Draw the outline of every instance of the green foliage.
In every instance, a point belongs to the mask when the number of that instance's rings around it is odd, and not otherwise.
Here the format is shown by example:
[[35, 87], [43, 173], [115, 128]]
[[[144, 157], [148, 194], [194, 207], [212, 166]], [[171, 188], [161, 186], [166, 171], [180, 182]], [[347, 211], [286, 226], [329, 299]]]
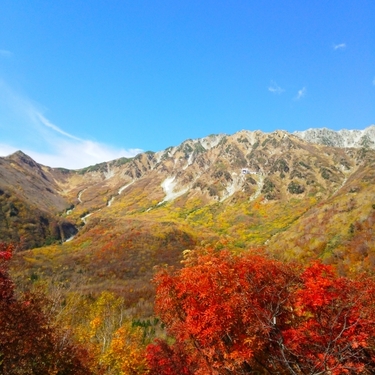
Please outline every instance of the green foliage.
[[246, 137], [242, 136], [239, 138], [237, 138], [237, 141], [241, 143], [249, 143], [249, 141]]
[[114, 166], [118, 167], [126, 164], [133, 160], [133, 158], [128, 158], [122, 157], [120, 158], [115, 160], [113, 164], [113, 166]]
[[60, 167], [59, 167], [55, 168], [55, 169], [64, 174], [70, 174], [72, 171], [68, 169]]
[[329, 180], [331, 178], [332, 174], [332, 173], [329, 169], [325, 168], [322, 168], [321, 171], [321, 175], [324, 179]]
[[282, 173], [283, 172], [287, 173], [288, 171], [289, 173], [289, 167], [287, 161], [283, 159], [278, 159], [273, 165], [271, 169], [271, 172], [275, 172], [278, 171]]
[[95, 172], [99, 171], [103, 172], [107, 170], [107, 163], [99, 163], [88, 167], [77, 170], [78, 174], [82, 175], [87, 173], [90, 172]]
[[288, 191], [292, 194], [302, 194], [305, 190], [304, 186], [294, 181], [293, 181], [289, 183], [288, 187]]
[[265, 198], [271, 200], [275, 198], [275, 184], [267, 177], [266, 179], [265, 177], [264, 184], [262, 190], [262, 194], [264, 194]]
[[253, 145], [252, 147], [253, 149], [254, 150], [259, 147], [260, 143], [260, 142], [258, 139]]
[[220, 141], [218, 145], [222, 146], [228, 142], [228, 137], [226, 136], [224, 136]]
[[197, 153], [201, 153], [206, 151], [206, 150], [200, 142], [196, 142], [195, 144], [194, 142], [194, 151]]

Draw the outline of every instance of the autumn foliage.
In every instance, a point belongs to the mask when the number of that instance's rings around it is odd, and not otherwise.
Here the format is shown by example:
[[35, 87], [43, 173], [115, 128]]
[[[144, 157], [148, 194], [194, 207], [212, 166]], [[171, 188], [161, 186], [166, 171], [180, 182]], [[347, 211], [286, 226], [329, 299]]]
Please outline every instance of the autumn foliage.
[[8, 271], [13, 248], [0, 243], [0, 373], [6, 375], [14, 374], [89, 375], [237, 375], [252, 374], [308, 375], [375, 374], [375, 280], [363, 276], [352, 279], [337, 276], [332, 267], [316, 261], [305, 268], [268, 258], [260, 251], [251, 250], [238, 255], [224, 249], [222, 244], [214, 249], [204, 248], [185, 252], [184, 268], [161, 267], [154, 278], [156, 289], [155, 310], [166, 329], [164, 337], [158, 325], [159, 338], [144, 348], [154, 337], [157, 321], [131, 320], [126, 302], [112, 293], [104, 292], [97, 296], [80, 296], [76, 293], [67, 293], [53, 305], [54, 318], [47, 314], [48, 300], [41, 294], [17, 291]]
[[355, 280], [337, 277], [332, 268], [316, 261], [304, 270], [273, 260], [252, 252], [242, 256], [234, 256], [228, 251], [204, 250], [189, 252], [182, 270], [161, 269], [154, 278], [157, 288], [156, 311], [166, 325], [170, 339], [156, 341], [148, 347], [147, 358], [151, 375], [194, 374], [334, 374], [371, 374], [375, 372], [375, 322], [374, 297], [375, 285], [373, 280], [363, 278]]
[[125, 301], [120, 297], [108, 292], [102, 292], [95, 300], [92, 298], [85, 298], [76, 294], [69, 295], [65, 299], [66, 309], [60, 316], [59, 324], [71, 331], [76, 341], [87, 348], [93, 360], [91, 365], [92, 374], [109, 375], [141, 375], [145, 373], [145, 346], [150, 340], [147, 336], [147, 332], [130, 320], [128, 316], [128, 312], [125, 306]]
[[61, 375], [87, 375], [91, 373], [86, 366], [87, 354], [84, 349], [71, 343], [54, 327], [50, 323], [48, 317], [43, 311], [43, 305], [44, 301], [42, 297], [31, 293], [17, 294], [15, 290], [15, 286], [8, 273], [8, 263], [12, 256], [13, 246], [0, 243], [0, 373], [6, 375], [26, 374], [31, 375], [44, 375], [48, 374]]

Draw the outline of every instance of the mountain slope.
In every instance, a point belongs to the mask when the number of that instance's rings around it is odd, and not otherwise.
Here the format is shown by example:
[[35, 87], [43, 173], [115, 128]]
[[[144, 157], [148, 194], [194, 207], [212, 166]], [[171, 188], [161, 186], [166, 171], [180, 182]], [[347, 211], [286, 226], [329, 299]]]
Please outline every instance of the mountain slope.
[[[40, 167], [46, 178], [38, 172], [33, 175], [41, 187], [48, 180], [55, 199], [48, 212], [58, 222], [69, 222], [79, 231], [65, 242], [67, 235], [54, 237], [58, 242], [51, 246], [25, 251], [19, 260], [26, 276], [56, 277], [71, 282], [79, 289], [96, 291], [111, 288], [133, 301], [143, 295], [152, 294], [149, 283], [154, 265], [166, 263], [178, 266], [183, 251], [201, 244], [216, 243], [241, 251], [251, 246], [266, 246], [267, 251], [281, 259], [295, 259], [303, 262], [317, 257], [338, 265], [340, 272], [347, 274], [361, 270], [372, 271], [375, 245], [373, 232], [374, 216], [374, 175], [375, 151], [369, 147], [355, 148], [340, 148], [307, 142], [301, 138], [283, 131], [270, 133], [242, 131], [232, 135], [214, 135], [201, 139], [184, 141], [181, 145], [155, 153], [143, 153], [132, 159], [120, 159], [75, 171], [71, 171]], [[23, 201], [38, 205], [41, 199], [36, 192], [34, 198]], [[2, 160], [1, 167], [10, 162]]]
[[363, 130], [350, 130], [342, 129], [344, 130], [334, 131], [326, 128], [318, 129], [309, 129], [305, 131], [299, 131], [292, 133], [309, 142], [321, 144], [336, 147], [346, 148], [351, 147], [356, 148], [367, 147], [375, 149], [375, 125], [373, 125], [368, 127]]
[[55, 177], [64, 178], [64, 173], [38, 164], [23, 152], [19, 151], [6, 158], [0, 158], [0, 240], [19, 242], [23, 248], [37, 247], [56, 239], [62, 239], [77, 232], [76, 228], [68, 221], [62, 219], [57, 215], [68, 206], [68, 201], [63, 197]]

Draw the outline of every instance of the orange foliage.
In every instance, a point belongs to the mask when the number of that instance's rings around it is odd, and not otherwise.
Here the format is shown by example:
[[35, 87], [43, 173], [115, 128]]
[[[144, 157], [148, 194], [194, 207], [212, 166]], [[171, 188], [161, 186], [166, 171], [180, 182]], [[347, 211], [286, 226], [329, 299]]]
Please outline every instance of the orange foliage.
[[299, 269], [250, 252], [240, 257], [233, 256], [227, 251], [202, 250], [188, 253], [184, 269], [177, 271], [163, 269], [154, 277], [157, 288], [156, 311], [166, 325], [169, 333], [176, 341], [172, 346], [160, 340], [149, 346], [147, 356], [151, 374], [165, 375], [174, 373], [189, 374], [242, 374], [254, 371], [283, 374], [366, 374], [374, 373], [375, 367], [375, 313], [373, 295], [375, 288], [374, 280], [354, 280], [336, 277], [330, 268], [319, 263], [312, 264], [301, 274]]

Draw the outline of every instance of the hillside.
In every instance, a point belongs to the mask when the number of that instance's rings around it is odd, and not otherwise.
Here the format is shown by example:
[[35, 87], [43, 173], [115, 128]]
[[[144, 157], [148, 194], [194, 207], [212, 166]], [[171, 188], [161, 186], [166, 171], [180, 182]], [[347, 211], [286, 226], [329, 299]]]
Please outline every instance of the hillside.
[[[70, 283], [83, 291], [98, 291], [108, 289], [127, 296], [130, 303], [153, 294], [149, 282], [155, 265], [166, 263], [179, 266], [182, 251], [203, 244], [224, 242], [237, 252], [252, 246], [264, 246], [267, 252], [279, 258], [304, 262], [314, 258], [321, 258], [326, 262], [338, 265], [339, 273], [346, 274], [373, 270], [375, 242], [373, 231], [375, 216], [374, 186], [375, 154], [370, 142], [359, 148], [334, 147], [306, 141], [300, 137], [280, 130], [269, 134], [259, 131], [242, 131], [232, 135], [214, 135], [195, 140], [187, 140], [180, 145], [156, 153], [150, 152], [140, 154], [132, 159], [120, 159], [75, 171], [58, 169], [41, 166], [20, 152], [0, 160], [1, 240], [20, 239], [29, 250], [21, 252], [17, 264], [23, 270], [19, 277], [50, 277]], [[39, 236], [37, 244], [31, 241], [36, 232]]]
[[0, 240], [7, 242], [16, 242], [21, 244], [22, 248], [31, 248], [50, 243], [56, 240], [62, 240], [74, 234], [78, 231], [73, 224], [59, 215], [69, 204], [56, 181], [57, 177], [60, 181], [64, 181], [64, 171], [56, 170], [40, 165], [22, 152], [18, 151], [8, 157], [0, 158]]

